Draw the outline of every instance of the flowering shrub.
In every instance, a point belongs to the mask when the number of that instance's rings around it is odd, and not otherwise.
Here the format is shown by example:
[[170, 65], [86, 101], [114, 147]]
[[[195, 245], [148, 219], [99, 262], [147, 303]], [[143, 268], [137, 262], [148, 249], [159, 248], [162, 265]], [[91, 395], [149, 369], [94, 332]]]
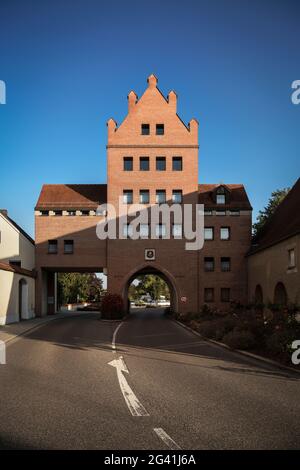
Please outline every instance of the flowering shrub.
[[102, 299], [101, 306], [101, 310], [102, 318], [107, 319], [121, 319], [124, 315], [124, 305], [122, 297], [118, 294], [114, 294], [106, 293]]

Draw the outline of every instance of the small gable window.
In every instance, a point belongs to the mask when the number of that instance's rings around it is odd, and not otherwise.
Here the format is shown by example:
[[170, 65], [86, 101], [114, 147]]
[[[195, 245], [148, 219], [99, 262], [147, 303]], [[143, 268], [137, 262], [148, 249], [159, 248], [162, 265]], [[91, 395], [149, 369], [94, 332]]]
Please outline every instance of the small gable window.
[[144, 135], [149, 135], [150, 133], [150, 125], [148, 124], [141, 124], [141, 134]]
[[164, 124], [156, 124], [156, 135], [164, 135]]
[[225, 190], [223, 186], [220, 186], [216, 191], [216, 203], [219, 204], [225, 204], [226, 202], [226, 197]]

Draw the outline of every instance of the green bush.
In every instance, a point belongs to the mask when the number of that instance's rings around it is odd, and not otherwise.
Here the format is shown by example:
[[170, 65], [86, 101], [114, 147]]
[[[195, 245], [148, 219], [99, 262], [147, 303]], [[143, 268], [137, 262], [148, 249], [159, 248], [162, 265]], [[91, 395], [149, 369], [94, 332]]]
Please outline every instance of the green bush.
[[245, 330], [238, 331], [240, 330], [235, 329], [234, 330], [226, 334], [223, 338], [223, 342], [233, 349], [237, 349], [248, 350], [255, 348], [256, 342], [254, 335], [249, 331]]
[[215, 338], [218, 340], [222, 340], [225, 335], [234, 329], [237, 325], [238, 320], [232, 316], [227, 316], [227, 317], [220, 319], [216, 320], [215, 323], [216, 329]]
[[101, 304], [101, 314], [102, 318], [107, 319], [122, 319], [124, 315], [124, 306], [122, 297], [118, 294], [113, 294], [107, 293], [103, 296]]

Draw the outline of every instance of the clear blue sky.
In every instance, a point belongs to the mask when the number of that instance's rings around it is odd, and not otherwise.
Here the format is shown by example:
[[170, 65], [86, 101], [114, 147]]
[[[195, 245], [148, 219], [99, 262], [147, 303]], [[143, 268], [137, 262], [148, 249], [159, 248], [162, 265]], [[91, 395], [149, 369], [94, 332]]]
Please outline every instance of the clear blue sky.
[[33, 211], [42, 183], [94, 183], [106, 181], [106, 120], [112, 116], [120, 123], [127, 110], [127, 94], [133, 88], [140, 96], [146, 86], [146, 77], [153, 72], [159, 77], [159, 87], [165, 93], [174, 88], [179, 95], [178, 112], [186, 122], [192, 117], [198, 118], [200, 125], [199, 183], [245, 183], [255, 213], [265, 205], [272, 190], [292, 185], [300, 174], [300, 107], [291, 103], [291, 83], [300, 77], [300, 2], [295, 0], [192, 0], [188, 2], [171, 0], [130, 1], [74, 0], [0, 0], [0, 78], [7, 84], [7, 104], [0, 107], [0, 206], [8, 209], [11, 216], [33, 236]]

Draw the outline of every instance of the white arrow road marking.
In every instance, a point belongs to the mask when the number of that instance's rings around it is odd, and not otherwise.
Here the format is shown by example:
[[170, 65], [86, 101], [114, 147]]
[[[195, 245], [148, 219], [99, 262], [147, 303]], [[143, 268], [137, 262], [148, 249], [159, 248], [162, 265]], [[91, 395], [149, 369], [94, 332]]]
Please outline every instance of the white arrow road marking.
[[130, 411], [133, 416], [149, 416], [149, 414], [144, 407], [140, 402], [130, 387], [123, 373], [125, 372], [129, 374], [129, 372], [122, 356], [119, 357], [119, 358], [108, 363], [108, 364], [116, 368], [117, 372], [117, 376], [122, 393], [126, 403]]
[[113, 334], [112, 341], [112, 349], [115, 354], [116, 351], [116, 336], [118, 332], [118, 330], [119, 330], [123, 323], [123, 322], [119, 324], [115, 330]]
[[162, 440], [170, 449], [175, 450], [179, 450], [181, 449], [173, 439], [161, 428], [154, 428], [154, 431]]

